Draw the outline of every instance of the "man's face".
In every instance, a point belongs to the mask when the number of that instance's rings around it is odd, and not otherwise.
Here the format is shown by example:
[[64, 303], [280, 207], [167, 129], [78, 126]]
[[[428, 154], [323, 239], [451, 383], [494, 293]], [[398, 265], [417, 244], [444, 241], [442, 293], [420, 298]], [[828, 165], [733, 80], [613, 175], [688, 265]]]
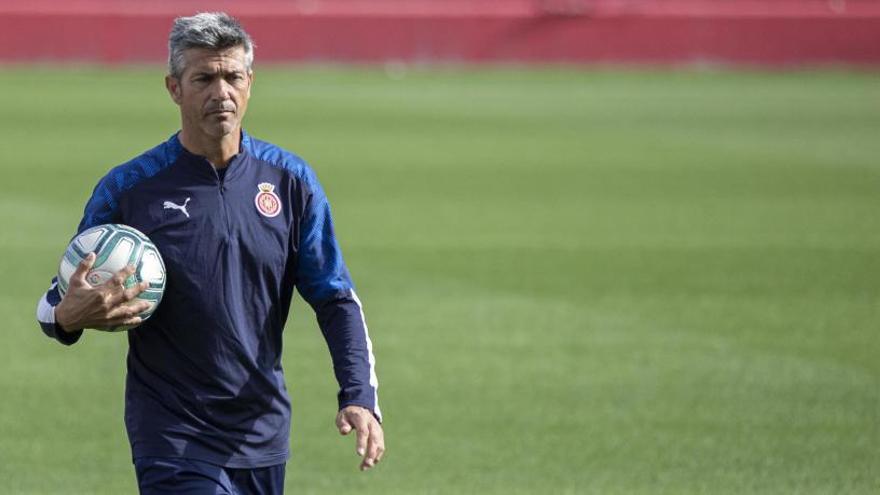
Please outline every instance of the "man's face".
[[239, 132], [246, 109], [254, 74], [248, 72], [245, 62], [245, 53], [243, 47], [235, 47], [219, 51], [196, 48], [184, 50], [185, 68], [179, 79], [171, 76], [166, 76], [166, 86], [173, 100], [180, 106], [183, 129], [189, 134], [200, 134], [204, 138], [219, 139], [226, 135]]

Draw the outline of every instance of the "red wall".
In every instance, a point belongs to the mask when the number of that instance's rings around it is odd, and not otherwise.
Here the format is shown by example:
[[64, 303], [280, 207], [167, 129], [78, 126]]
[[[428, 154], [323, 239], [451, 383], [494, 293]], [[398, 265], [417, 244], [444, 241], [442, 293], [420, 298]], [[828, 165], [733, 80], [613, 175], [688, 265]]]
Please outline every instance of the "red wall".
[[71, 60], [113, 62], [164, 61], [167, 35], [173, 17], [208, 10], [225, 10], [240, 18], [257, 43], [257, 58], [261, 61], [426, 61], [633, 62], [671, 63], [696, 61], [786, 64], [839, 62], [861, 64], [880, 64], [880, 1], [866, 0], [252, 0], [248, 2], [181, 0], [4, 0], [0, 6], [0, 61]]

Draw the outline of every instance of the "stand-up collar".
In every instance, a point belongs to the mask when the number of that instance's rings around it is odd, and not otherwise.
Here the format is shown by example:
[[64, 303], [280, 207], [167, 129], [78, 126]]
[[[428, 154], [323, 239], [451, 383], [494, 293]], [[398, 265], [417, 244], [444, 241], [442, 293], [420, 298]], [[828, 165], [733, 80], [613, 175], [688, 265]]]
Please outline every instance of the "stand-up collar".
[[[219, 177], [213, 165], [203, 156], [195, 154], [185, 148], [179, 140], [179, 131], [169, 139], [169, 149], [179, 151], [178, 162], [188, 167], [195, 173], [200, 176], [217, 181]], [[239, 149], [239, 153], [232, 158], [226, 167], [224, 182], [232, 180], [241, 175], [246, 162], [247, 150], [251, 148], [251, 137], [242, 130]]]

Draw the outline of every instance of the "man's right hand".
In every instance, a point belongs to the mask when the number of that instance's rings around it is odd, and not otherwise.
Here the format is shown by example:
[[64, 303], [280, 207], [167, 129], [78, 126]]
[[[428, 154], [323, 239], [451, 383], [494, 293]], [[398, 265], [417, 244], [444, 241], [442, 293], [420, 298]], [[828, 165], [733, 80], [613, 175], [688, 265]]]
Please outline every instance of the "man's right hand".
[[143, 320], [137, 315], [149, 308], [149, 303], [145, 301], [130, 302], [149, 286], [148, 282], [142, 282], [126, 289], [124, 285], [125, 280], [135, 272], [135, 268], [130, 265], [116, 273], [110, 280], [99, 286], [93, 286], [86, 281], [86, 276], [94, 264], [96, 256], [90, 252], [70, 277], [68, 290], [60, 302], [55, 308], [56, 323], [67, 333], [87, 328], [110, 328], [121, 325], [136, 326]]

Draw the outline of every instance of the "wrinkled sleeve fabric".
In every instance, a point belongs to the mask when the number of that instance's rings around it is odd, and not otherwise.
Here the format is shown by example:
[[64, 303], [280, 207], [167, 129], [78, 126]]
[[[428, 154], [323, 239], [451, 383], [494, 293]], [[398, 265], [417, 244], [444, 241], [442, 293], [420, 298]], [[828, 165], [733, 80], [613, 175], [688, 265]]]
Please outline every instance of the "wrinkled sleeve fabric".
[[[43, 332], [49, 337], [55, 339], [61, 343], [68, 346], [77, 342], [83, 334], [82, 330], [68, 333], [61, 329], [55, 319], [55, 307], [61, 302], [61, 296], [57, 284], [57, 277], [53, 277], [50, 287], [41, 297], [37, 305], [37, 320]], [[114, 179], [108, 175], [95, 188], [85, 208], [84, 214], [77, 231], [78, 233], [91, 227], [112, 221], [116, 205], [109, 183]]]
[[305, 175], [299, 251], [296, 272], [296, 284], [299, 292], [315, 311], [318, 323], [330, 351], [336, 378], [339, 384], [338, 402], [340, 409], [350, 405], [357, 405], [370, 409], [380, 422], [382, 417], [378, 402], [378, 381], [375, 371], [375, 359], [361, 302], [356, 293], [336, 239], [328, 201], [313, 172], [308, 168]]

